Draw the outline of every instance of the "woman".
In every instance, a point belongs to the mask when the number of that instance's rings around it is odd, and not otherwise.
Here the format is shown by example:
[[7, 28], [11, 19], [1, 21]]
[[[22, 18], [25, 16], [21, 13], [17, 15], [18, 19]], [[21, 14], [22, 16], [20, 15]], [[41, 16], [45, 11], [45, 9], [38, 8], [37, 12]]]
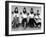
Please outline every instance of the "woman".
[[18, 19], [16, 15], [13, 19], [12, 23], [12, 25], [13, 23], [12, 28], [17, 28], [18, 26]]
[[26, 28], [27, 20], [27, 15], [26, 8], [24, 6], [23, 13], [23, 18], [22, 23], [24, 28]]
[[34, 14], [33, 9], [32, 7], [29, 15], [29, 25], [32, 29], [34, 26], [35, 21], [34, 18]]
[[14, 11], [13, 18], [12, 24], [13, 22], [14, 24], [12, 25], [18, 27], [19, 25], [18, 26], [19, 21], [18, 18], [19, 20], [18, 8], [16, 7]]
[[17, 6], [14, 11], [14, 16], [18, 15], [16, 16], [19, 17], [19, 16], [18, 12], [19, 14]]
[[39, 12], [39, 10], [37, 10], [37, 12], [35, 16], [36, 23], [36, 27], [41, 27], [41, 20]]

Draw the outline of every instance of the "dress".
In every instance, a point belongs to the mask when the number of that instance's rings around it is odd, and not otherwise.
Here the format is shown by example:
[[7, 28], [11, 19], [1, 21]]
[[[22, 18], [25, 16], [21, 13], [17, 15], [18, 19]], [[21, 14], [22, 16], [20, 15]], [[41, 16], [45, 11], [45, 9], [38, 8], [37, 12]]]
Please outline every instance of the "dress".
[[35, 17], [36, 21], [36, 26], [37, 28], [39, 24], [41, 27], [41, 20], [39, 16], [38, 18], [37, 14]]
[[18, 24], [19, 22], [19, 16], [18, 12], [15, 13], [14, 11], [13, 18], [12, 25], [13, 23], [12, 27], [15, 28], [19, 26]]
[[34, 19], [34, 14], [30, 14], [29, 17], [30, 17], [29, 22], [29, 27], [34, 27], [35, 20]]
[[23, 20], [22, 21], [23, 27], [26, 27], [27, 23], [27, 15], [25, 14], [23, 14]]

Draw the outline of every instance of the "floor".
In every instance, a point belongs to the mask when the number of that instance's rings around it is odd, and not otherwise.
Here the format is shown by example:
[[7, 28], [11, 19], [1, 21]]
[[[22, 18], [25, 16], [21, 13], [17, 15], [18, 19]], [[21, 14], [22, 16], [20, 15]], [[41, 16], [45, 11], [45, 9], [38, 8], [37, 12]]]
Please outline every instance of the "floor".
[[41, 29], [37, 27], [35, 28], [36, 27], [30, 28], [31, 27], [24, 28], [21, 26], [17, 27], [19, 28], [12, 28], [12, 31], [17, 31], [28, 30], [36, 30]]

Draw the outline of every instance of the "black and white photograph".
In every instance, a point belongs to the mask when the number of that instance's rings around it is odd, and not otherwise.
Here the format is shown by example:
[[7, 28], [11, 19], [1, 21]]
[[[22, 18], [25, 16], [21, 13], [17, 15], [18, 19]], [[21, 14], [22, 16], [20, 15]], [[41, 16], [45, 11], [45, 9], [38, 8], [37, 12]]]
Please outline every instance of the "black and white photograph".
[[17, 6], [15, 5], [11, 7], [12, 11], [11, 14], [11, 18], [12, 22], [11, 20], [12, 30], [16, 31], [19, 30], [36, 30], [34, 29], [38, 30], [36, 29], [41, 29], [41, 16], [40, 18], [41, 7], [37, 7], [25, 6]]
[[[8, 16], [8, 25], [7, 23], [8, 29], [8, 35], [23, 34], [33, 34], [37, 33], [35, 34], [40, 33], [44, 33], [44, 25], [45, 27], [44, 23], [45, 19], [44, 21], [44, 3], [35, 3], [31, 2], [33, 3], [25, 2], [17, 2], [13, 1], [15, 2], [8, 2], [6, 5], [8, 6], [5, 8], [9, 8], [5, 11], [9, 13], [7, 14]], [[6, 20], [6, 22], [7, 22], [7, 21]]]

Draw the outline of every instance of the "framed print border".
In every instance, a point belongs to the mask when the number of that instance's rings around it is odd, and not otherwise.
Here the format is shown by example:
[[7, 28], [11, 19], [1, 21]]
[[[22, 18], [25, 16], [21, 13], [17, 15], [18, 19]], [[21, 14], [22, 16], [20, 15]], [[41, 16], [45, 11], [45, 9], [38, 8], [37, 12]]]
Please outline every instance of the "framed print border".
[[[16, 1], [5, 1], [5, 36], [13, 36], [24, 35], [29, 35], [40, 34], [45, 34], [45, 3], [41, 3], [35, 2], [28, 2]], [[44, 10], [43, 8], [44, 12], [44, 19], [43, 17], [44, 21], [44, 28], [43, 33], [32, 33], [20, 34], [15, 34], [9, 35], [9, 3], [22, 3], [33, 4], [39, 4], [44, 6]]]

